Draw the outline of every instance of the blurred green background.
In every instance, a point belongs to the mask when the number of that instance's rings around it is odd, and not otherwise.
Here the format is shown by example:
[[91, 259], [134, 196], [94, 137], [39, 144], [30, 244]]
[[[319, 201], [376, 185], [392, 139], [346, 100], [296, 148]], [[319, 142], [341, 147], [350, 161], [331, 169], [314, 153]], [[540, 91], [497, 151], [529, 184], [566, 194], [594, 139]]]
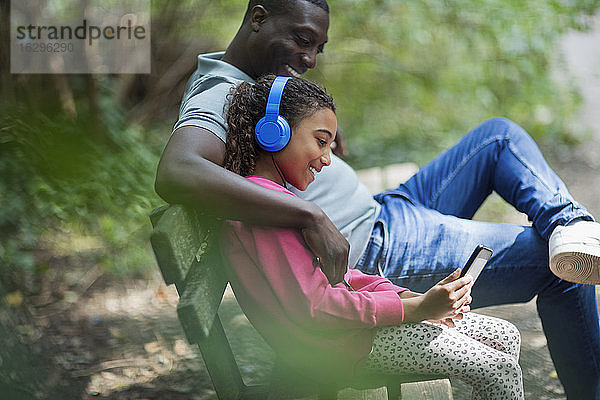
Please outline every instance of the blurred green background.
[[[197, 54], [223, 50], [235, 34], [246, 8], [247, 0], [152, 0], [152, 73], [147, 75], [10, 75], [9, 41], [10, 37], [9, 0], [0, 0], [0, 348], [0, 392], [11, 398], [61, 398], [77, 385], [86, 385], [85, 377], [74, 382], [71, 367], [79, 362], [81, 368], [123, 356], [124, 338], [112, 324], [119, 322], [69, 315], [71, 306], [84, 298], [90, 286], [126, 282], [114, 290], [145, 282], [157, 269], [148, 241], [151, 228], [147, 213], [164, 202], [153, 191], [155, 169], [175, 120], [187, 79], [195, 68]], [[325, 85], [337, 101], [339, 123], [347, 138], [350, 152], [347, 161], [357, 169], [408, 161], [423, 164], [456, 141], [465, 132], [487, 118], [503, 115], [523, 125], [538, 142], [558, 144], [563, 148], [589, 139], [585, 131], [576, 131], [572, 123], [582, 99], [570, 83], [558, 42], [570, 30], [585, 31], [600, 7], [600, 0], [461, 0], [331, 0], [331, 25], [328, 43], [317, 67], [306, 76]], [[67, 340], [39, 340], [39, 335], [56, 334], [64, 321]], [[210, 388], [209, 384], [183, 373], [182, 380]], [[170, 308], [171, 325], [160, 320], [158, 326], [179, 326]], [[117, 337], [119, 343], [112, 345], [94, 340]], [[83, 342], [95, 350], [82, 359]], [[59, 363], [71, 354], [67, 367]], [[115, 278], [99, 283], [98, 276]]]
[[[30, 275], [43, 274], [55, 263], [78, 263], [97, 266], [110, 273], [140, 274], [155, 265], [148, 243], [150, 209], [163, 203], [152, 190], [156, 165], [174, 122], [185, 84], [195, 65], [197, 53], [224, 49], [237, 30], [247, 4], [246, 0], [152, 0], [152, 73], [148, 75], [10, 75], [9, 70], [9, 1], [2, 0], [0, 32], [2, 39], [0, 117], [0, 280], [8, 292], [19, 288], [26, 292]], [[569, 85], [557, 84], [553, 76], [562, 69], [562, 56], [557, 50], [557, 39], [568, 30], [585, 30], [589, 16], [594, 14], [600, 4], [598, 0], [525, 1], [509, 0], [404, 0], [331, 0], [330, 39], [316, 69], [306, 76], [325, 85], [338, 103], [340, 125], [349, 141], [349, 164], [361, 168], [410, 161], [422, 164], [457, 140], [465, 131], [491, 116], [505, 116], [522, 124], [537, 140], [573, 143], [585, 140], [585, 132], [575, 131], [566, 123], [577, 109], [580, 97]]]

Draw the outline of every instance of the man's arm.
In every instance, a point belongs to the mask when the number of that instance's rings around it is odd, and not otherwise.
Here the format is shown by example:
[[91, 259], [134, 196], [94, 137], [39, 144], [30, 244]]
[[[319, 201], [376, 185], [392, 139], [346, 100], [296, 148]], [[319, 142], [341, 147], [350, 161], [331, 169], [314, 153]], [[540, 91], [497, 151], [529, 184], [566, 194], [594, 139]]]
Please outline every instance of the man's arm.
[[170, 139], [161, 157], [158, 167], [155, 188], [156, 192], [166, 201], [173, 204], [183, 204], [234, 220], [239, 220], [254, 224], [277, 227], [296, 228], [301, 231], [308, 245], [315, 254], [320, 257], [324, 273], [332, 284], [340, 282], [343, 278], [347, 265], [349, 246], [348, 242], [321, 209], [313, 203], [284, 193], [267, 189], [255, 184], [240, 176], [221, 167], [225, 152], [225, 144], [210, 131], [197, 127], [185, 126], [177, 129]]

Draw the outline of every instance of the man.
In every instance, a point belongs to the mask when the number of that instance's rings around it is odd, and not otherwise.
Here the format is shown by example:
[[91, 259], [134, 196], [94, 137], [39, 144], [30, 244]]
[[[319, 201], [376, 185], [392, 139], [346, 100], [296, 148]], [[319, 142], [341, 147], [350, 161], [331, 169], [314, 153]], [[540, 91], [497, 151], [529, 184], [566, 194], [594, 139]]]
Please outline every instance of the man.
[[[346, 265], [371, 273], [380, 273], [402, 286], [418, 291], [425, 291], [466, 261], [471, 251], [480, 243], [492, 248], [495, 253], [473, 289], [473, 307], [529, 301], [537, 295], [538, 309], [555, 366], [570, 399], [600, 399], [600, 338], [594, 286], [568, 282], [599, 283], [600, 229], [588, 212], [572, 199], [565, 186], [548, 166], [531, 138], [517, 125], [505, 119], [490, 119], [464, 136], [456, 145], [422, 168], [406, 184], [372, 198], [348, 165], [333, 155], [330, 167], [323, 169], [306, 192], [296, 192], [301, 197], [295, 198], [262, 188], [222, 168], [226, 128], [224, 115], [229, 89], [242, 81], [252, 81], [262, 74], [299, 75], [316, 66], [316, 58], [327, 41], [329, 10], [325, 0], [251, 0], [239, 31], [225, 52], [199, 56], [198, 69], [190, 79], [173, 134], [163, 153], [157, 172], [156, 190], [167, 202], [187, 204], [224, 217], [273, 226], [299, 228], [312, 251], [322, 260], [322, 268], [332, 283], [340, 282]], [[471, 221], [472, 216], [493, 189], [530, 218], [534, 228]], [[578, 254], [588, 267], [583, 276], [568, 264]], [[550, 264], [548, 242], [553, 257]]]
[[[298, 198], [291, 201], [287, 196], [257, 186], [240, 177], [221, 168], [224, 154], [225, 128], [223, 109], [230, 87], [244, 80], [250, 81], [268, 72], [283, 75], [299, 75], [316, 66], [316, 57], [326, 44], [329, 21], [328, 7], [326, 1], [271, 2], [271, 7], [267, 7], [251, 1], [241, 27], [225, 53], [199, 57], [199, 69], [190, 80], [181, 110], [182, 115], [164, 152], [157, 173], [156, 190], [167, 202], [189, 204], [230, 218], [276, 226], [300, 228], [307, 242], [321, 259], [328, 277], [333, 282], [339, 282], [347, 264], [349, 244], [323, 211], [313, 203]], [[277, 3], [288, 3], [288, 14], [277, 13]], [[195, 105], [194, 100], [200, 92], [204, 94]]]

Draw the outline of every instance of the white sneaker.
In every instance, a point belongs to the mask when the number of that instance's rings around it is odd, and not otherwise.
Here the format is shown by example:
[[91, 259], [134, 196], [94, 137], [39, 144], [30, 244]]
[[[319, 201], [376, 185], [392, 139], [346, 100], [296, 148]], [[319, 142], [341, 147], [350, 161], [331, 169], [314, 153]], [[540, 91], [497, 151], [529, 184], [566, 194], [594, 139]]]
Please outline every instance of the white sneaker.
[[595, 285], [600, 284], [600, 223], [588, 221], [579, 221], [569, 225], [556, 227], [550, 236], [549, 243], [550, 268], [553, 273], [560, 278], [575, 283], [593, 284]]

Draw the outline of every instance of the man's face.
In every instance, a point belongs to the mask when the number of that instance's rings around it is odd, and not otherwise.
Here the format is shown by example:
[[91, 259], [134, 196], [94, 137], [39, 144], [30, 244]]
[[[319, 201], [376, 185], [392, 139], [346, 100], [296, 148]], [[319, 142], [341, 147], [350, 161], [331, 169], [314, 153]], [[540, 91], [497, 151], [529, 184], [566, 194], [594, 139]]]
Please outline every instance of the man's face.
[[261, 22], [253, 25], [257, 30], [251, 48], [251, 74], [254, 78], [269, 73], [284, 76], [299, 76], [316, 66], [316, 60], [317, 54], [321, 53], [327, 40], [327, 32], [329, 25], [329, 13], [312, 3], [301, 1], [292, 1], [287, 11], [280, 15], [270, 15]]

